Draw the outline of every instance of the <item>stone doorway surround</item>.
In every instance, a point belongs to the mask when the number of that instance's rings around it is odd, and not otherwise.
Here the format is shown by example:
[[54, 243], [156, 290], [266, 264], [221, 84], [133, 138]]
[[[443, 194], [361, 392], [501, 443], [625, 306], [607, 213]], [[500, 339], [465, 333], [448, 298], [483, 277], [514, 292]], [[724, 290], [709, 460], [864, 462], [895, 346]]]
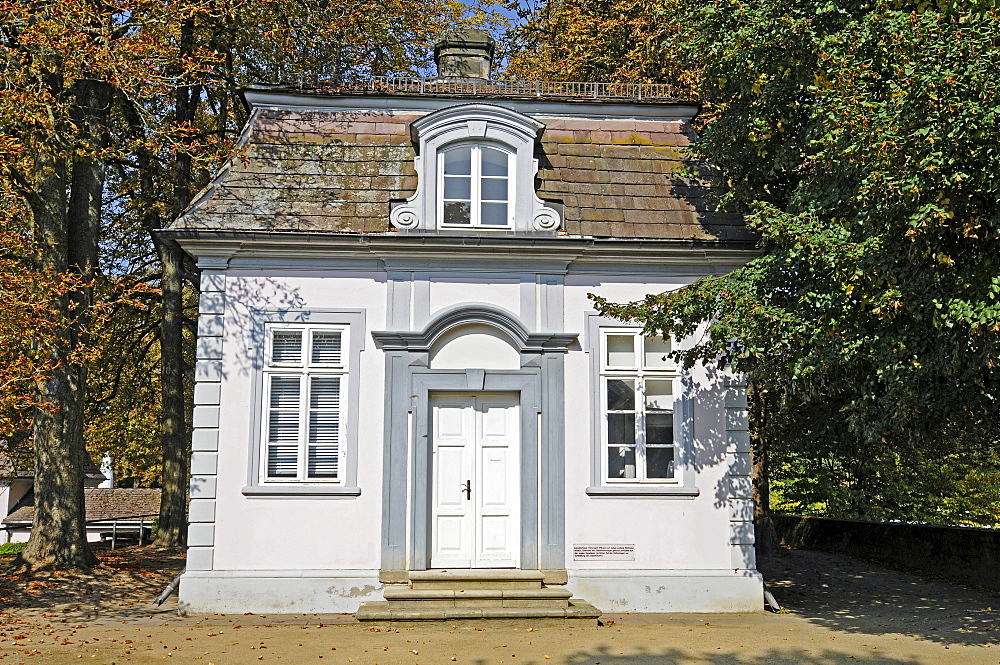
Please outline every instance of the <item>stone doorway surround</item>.
[[[429, 393], [447, 391], [481, 391], [518, 393], [520, 397], [521, 458], [520, 481], [521, 517], [521, 570], [565, 570], [564, 427], [564, 356], [578, 335], [565, 333], [531, 333], [513, 313], [484, 303], [456, 306], [437, 315], [420, 331], [378, 331], [371, 333], [385, 354], [385, 429], [383, 466], [382, 577], [385, 582], [404, 581], [410, 572], [429, 569], [430, 526], [429, 521], [430, 460], [431, 446], [427, 436]], [[520, 369], [432, 369], [428, 358], [435, 343], [457, 327], [472, 324], [490, 328], [501, 334], [519, 353]]]

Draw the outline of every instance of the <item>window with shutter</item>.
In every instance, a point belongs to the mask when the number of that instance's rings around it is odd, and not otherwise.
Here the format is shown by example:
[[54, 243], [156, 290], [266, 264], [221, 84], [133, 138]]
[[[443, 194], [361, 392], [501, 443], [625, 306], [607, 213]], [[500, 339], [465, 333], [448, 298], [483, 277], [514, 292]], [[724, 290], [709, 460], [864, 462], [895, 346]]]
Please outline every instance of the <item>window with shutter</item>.
[[346, 328], [318, 326], [275, 326], [267, 328], [268, 345], [264, 381], [265, 391], [263, 427], [262, 482], [339, 482], [341, 475], [341, 446], [344, 387], [348, 377], [342, 349], [345, 345]]
[[302, 353], [302, 331], [277, 331], [273, 331], [271, 350], [271, 360], [272, 364], [289, 364], [296, 365], [301, 363]]
[[307, 478], [337, 478], [339, 426], [340, 377], [311, 377], [308, 437]]
[[277, 478], [293, 478], [297, 476], [300, 421], [300, 377], [273, 375], [270, 378], [270, 390], [267, 444], [267, 476]]
[[341, 365], [341, 337], [342, 333], [339, 331], [312, 331], [312, 343], [311, 362], [315, 365]]

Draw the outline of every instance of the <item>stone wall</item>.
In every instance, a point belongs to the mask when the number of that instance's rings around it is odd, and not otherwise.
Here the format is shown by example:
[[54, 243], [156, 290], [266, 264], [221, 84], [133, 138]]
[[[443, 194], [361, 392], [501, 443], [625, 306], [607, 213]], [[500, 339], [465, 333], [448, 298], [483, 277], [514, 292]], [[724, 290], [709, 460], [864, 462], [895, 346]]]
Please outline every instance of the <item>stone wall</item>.
[[772, 519], [779, 537], [783, 543], [792, 547], [839, 553], [875, 560], [897, 569], [938, 575], [957, 582], [979, 585], [1000, 591], [1000, 530], [874, 522], [782, 515], [773, 515]]

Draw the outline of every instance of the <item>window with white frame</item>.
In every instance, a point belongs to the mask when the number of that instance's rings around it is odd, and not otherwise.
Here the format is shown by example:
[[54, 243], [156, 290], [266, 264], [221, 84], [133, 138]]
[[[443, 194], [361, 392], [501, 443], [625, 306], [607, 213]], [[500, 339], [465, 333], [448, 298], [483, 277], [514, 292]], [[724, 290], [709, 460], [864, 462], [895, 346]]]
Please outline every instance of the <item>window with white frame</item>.
[[545, 125], [538, 120], [508, 108], [491, 104], [474, 103], [455, 105], [432, 112], [411, 123], [411, 134], [417, 145], [414, 167], [419, 181], [413, 195], [405, 201], [394, 203], [390, 209], [389, 222], [397, 230], [465, 232], [474, 234], [500, 232], [556, 234], [561, 224], [560, 212], [539, 199], [535, 190], [535, 179], [539, 164], [534, 152]]
[[511, 152], [496, 145], [476, 144], [460, 144], [442, 150], [438, 160], [439, 168], [439, 191], [441, 196], [438, 208], [438, 217], [441, 228], [470, 228], [509, 229], [513, 227], [513, 212], [514, 206], [511, 195]]
[[342, 439], [348, 376], [348, 330], [346, 326], [270, 324], [265, 328], [267, 341], [263, 382], [263, 403], [261, 461], [261, 482], [337, 483], [342, 480]]
[[669, 358], [670, 342], [657, 337], [643, 337], [640, 331], [624, 329], [601, 329], [601, 362], [600, 390], [602, 431], [602, 455], [603, 477], [608, 484], [623, 483], [673, 483], [677, 481], [677, 437], [675, 433], [675, 404], [680, 393], [676, 364]]

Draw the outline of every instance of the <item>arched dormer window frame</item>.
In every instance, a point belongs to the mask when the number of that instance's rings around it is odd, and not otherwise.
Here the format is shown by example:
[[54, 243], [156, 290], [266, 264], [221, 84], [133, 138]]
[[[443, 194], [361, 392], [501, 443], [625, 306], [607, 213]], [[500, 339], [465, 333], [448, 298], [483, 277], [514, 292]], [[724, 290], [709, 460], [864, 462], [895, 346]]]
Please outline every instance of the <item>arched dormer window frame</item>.
[[[417, 190], [410, 199], [393, 207], [390, 213], [390, 222], [394, 228], [403, 231], [467, 231], [479, 233], [513, 232], [518, 233], [553, 234], [559, 229], [561, 222], [558, 212], [544, 204], [535, 194], [534, 181], [538, 166], [534, 151], [537, 140], [544, 128], [543, 124], [525, 115], [503, 107], [487, 104], [466, 104], [439, 110], [415, 121], [411, 126], [411, 136], [417, 148], [415, 167], [418, 178]], [[511, 205], [508, 213], [510, 224], [506, 226], [472, 225], [451, 225], [444, 223], [442, 162], [447, 151], [461, 145], [494, 146], [510, 153], [508, 195]]]
[[[462, 141], [439, 148], [436, 173], [437, 189], [442, 194], [436, 197], [438, 228], [443, 229], [513, 230], [517, 200], [515, 183], [516, 177], [516, 154], [506, 145], [489, 141]], [[449, 159], [449, 155], [455, 155], [458, 159]]]

